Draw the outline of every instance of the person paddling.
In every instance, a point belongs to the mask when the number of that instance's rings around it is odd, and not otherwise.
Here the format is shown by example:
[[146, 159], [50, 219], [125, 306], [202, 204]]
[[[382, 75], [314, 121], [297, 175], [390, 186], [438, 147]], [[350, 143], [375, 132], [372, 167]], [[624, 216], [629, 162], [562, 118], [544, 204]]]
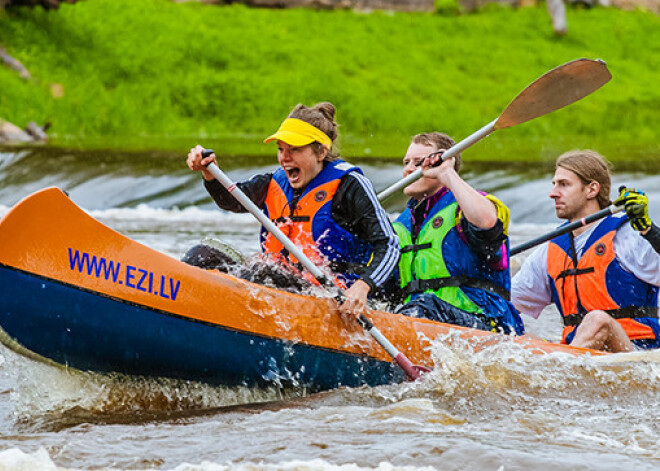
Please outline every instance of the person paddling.
[[[398, 241], [385, 212], [379, 204], [371, 183], [359, 168], [339, 159], [333, 148], [337, 135], [337, 124], [334, 119], [335, 107], [330, 103], [324, 102], [311, 107], [296, 105], [274, 134], [266, 138], [264, 142], [277, 141], [279, 169], [274, 172], [257, 175], [237, 185], [311, 260], [331, 270], [339, 283], [347, 288], [344, 292], [345, 300], [340, 308], [343, 313], [359, 314], [365, 310], [368, 295], [383, 285], [394, 269], [399, 258]], [[243, 207], [206, 169], [206, 165], [216, 161], [216, 155], [202, 156], [204, 148], [198, 145], [191, 150], [186, 160], [190, 170], [202, 172], [205, 187], [220, 208], [234, 212], [246, 212]], [[263, 252], [289, 263], [297, 263], [276, 239], [262, 228], [261, 239]]]
[[[554, 302], [562, 316], [564, 326], [561, 343], [582, 347], [615, 352], [660, 348], [660, 326], [658, 320], [658, 288], [660, 284], [660, 230], [648, 217], [648, 197], [641, 191], [622, 187], [614, 205], [624, 205], [625, 215], [615, 214], [551, 240], [534, 251], [523, 264], [512, 283], [512, 301], [521, 312], [537, 318], [544, 307]], [[554, 200], [556, 216], [572, 223], [610, 205], [610, 166], [603, 156], [592, 150], [573, 150], [558, 156], [550, 197]]]
[[412, 173], [421, 165], [424, 176], [405, 188], [404, 193], [411, 197], [407, 207], [393, 225], [399, 237], [401, 255], [399, 266], [400, 292], [406, 302], [395, 310], [399, 313], [484, 330], [523, 335], [524, 331], [523, 323], [518, 313], [509, 301], [510, 275], [508, 261], [508, 236], [509, 210], [500, 200], [491, 195], [476, 191], [458, 175], [461, 162], [460, 153], [438, 165], [443, 151], [454, 145], [454, 140], [444, 133], [433, 132], [415, 135], [404, 158], [404, 177]]

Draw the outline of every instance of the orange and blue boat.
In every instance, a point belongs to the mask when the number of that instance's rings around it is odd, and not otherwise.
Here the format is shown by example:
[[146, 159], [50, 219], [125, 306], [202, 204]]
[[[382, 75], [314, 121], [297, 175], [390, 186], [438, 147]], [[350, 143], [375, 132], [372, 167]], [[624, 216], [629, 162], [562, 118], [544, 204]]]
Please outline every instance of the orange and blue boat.
[[[405, 381], [405, 377], [385, 351], [356, 324], [347, 324], [338, 314], [335, 300], [286, 292], [256, 284], [219, 272], [193, 267], [147, 247], [107, 227], [79, 208], [59, 188], [48, 188], [32, 194], [14, 206], [0, 222], [0, 339], [7, 347], [32, 358], [85, 371], [186, 379], [216, 385], [261, 387], [276, 385], [292, 385], [316, 391], [345, 386], [376, 385]], [[428, 342], [453, 330], [479, 347], [503, 340], [500, 335], [373, 310], [368, 314], [373, 324], [416, 365], [433, 367]], [[578, 355], [589, 351], [522, 336], [514, 340], [538, 352], [567, 351]]]

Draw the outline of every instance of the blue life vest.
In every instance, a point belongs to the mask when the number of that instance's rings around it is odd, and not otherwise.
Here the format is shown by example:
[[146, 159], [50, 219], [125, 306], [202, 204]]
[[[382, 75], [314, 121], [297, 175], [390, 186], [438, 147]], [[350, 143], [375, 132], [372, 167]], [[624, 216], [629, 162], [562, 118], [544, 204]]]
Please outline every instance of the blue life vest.
[[[491, 267], [487, 261], [477, 255], [460, 235], [458, 225], [458, 205], [452, 193], [448, 191], [435, 203], [422, 223], [421, 228], [416, 240], [412, 241], [412, 212], [408, 207], [397, 219], [393, 225], [400, 241], [402, 253], [399, 265], [399, 271], [403, 288], [410, 294], [408, 300], [413, 299], [423, 292], [433, 293], [441, 299], [462, 310], [499, 320], [518, 334], [524, 334], [524, 326], [519, 314], [507, 299], [511, 284], [509, 269], [496, 270]], [[508, 252], [508, 239], [506, 247]]]

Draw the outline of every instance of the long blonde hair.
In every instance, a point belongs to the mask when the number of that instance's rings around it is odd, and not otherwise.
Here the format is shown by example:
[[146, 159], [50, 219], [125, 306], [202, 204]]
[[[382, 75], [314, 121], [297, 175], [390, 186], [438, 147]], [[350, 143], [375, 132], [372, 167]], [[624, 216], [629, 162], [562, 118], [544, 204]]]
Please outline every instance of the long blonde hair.
[[593, 181], [599, 183], [600, 187], [597, 197], [597, 201], [601, 210], [611, 204], [610, 196], [611, 186], [610, 170], [611, 164], [601, 155], [597, 152], [592, 150], [587, 149], [585, 150], [573, 150], [566, 152], [558, 157], [556, 163], [556, 167], [560, 167], [573, 172], [580, 178], [582, 182], [586, 185]]

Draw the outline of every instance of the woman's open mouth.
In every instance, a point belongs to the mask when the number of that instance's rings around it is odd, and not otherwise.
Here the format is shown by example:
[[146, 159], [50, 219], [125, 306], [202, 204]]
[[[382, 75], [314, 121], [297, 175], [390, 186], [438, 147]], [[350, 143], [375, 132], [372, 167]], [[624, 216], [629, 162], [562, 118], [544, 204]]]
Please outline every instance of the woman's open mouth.
[[300, 169], [296, 167], [292, 168], [285, 169], [285, 171], [290, 183], [293, 184], [298, 182], [300, 178]]

